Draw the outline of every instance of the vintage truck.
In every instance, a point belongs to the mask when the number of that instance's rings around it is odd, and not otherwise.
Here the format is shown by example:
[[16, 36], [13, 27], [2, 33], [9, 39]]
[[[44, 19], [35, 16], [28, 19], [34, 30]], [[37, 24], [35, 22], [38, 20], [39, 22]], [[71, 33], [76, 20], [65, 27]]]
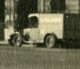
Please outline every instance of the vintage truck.
[[78, 14], [70, 14], [56, 13], [50, 14], [52, 13], [48, 14], [41, 14], [37, 13], [35, 14], [30, 14], [28, 17], [29, 21], [29, 25], [28, 28], [23, 29], [23, 33], [20, 34], [19, 32], [15, 32], [14, 35], [11, 36], [9, 40], [9, 44], [16, 46], [20, 46], [24, 43], [37, 43], [35, 44], [39, 43], [43, 43], [45, 47], [51, 48], [56, 46], [54, 45], [59, 41], [63, 42], [68, 41], [79, 41], [80, 39], [80, 15]]

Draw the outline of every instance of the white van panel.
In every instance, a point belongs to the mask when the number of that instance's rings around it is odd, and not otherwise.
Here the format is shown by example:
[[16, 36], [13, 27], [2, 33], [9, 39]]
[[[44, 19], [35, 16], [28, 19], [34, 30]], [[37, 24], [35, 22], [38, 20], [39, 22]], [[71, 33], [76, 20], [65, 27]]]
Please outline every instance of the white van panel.
[[40, 21], [39, 28], [44, 30], [45, 31], [44, 35], [47, 33], [53, 33], [58, 37], [56, 38], [62, 39], [63, 37], [63, 18], [64, 20], [63, 14], [54, 14], [50, 15], [42, 15], [40, 18], [39, 23]]
[[[36, 27], [37, 31], [36, 33], [35, 31], [36, 37], [35, 39], [38, 41], [43, 40], [46, 34], [50, 33], [54, 33], [57, 37], [59, 39], [63, 39], [63, 22], [64, 18], [63, 14], [57, 13], [55, 14], [30, 14], [28, 18], [36, 16], [38, 19], [39, 25], [37, 29]], [[30, 37], [33, 38], [33, 36]], [[32, 27], [32, 29], [33, 29], [33, 28]], [[30, 33], [31, 35], [31, 32]], [[33, 35], [33, 34], [32, 33], [32, 35]]]

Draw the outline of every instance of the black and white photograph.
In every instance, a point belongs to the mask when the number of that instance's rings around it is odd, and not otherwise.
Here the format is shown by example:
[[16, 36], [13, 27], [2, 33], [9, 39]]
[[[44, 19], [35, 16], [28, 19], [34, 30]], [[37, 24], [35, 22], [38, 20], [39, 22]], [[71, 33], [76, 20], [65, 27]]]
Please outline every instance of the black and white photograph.
[[80, 69], [80, 0], [0, 0], [0, 69]]

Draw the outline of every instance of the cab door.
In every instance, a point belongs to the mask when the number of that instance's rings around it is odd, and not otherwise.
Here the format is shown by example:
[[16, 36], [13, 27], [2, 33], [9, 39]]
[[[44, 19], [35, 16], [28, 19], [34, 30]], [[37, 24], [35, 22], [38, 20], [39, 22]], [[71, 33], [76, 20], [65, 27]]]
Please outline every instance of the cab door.
[[37, 41], [38, 35], [38, 26], [39, 26], [38, 22], [38, 18], [35, 16], [29, 18], [30, 27], [31, 29], [30, 28], [30, 33], [29, 36], [30, 34], [30, 39], [35, 42]]

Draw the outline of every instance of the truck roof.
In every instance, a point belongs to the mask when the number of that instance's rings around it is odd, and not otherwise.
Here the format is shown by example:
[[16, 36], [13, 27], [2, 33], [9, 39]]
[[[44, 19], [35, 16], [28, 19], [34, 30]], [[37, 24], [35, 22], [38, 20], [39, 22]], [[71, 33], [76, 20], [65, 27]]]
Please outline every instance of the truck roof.
[[39, 14], [29, 14], [28, 18], [35, 16], [37, 16], [38, 18]]
[[49, 14], [45, 13], [38, 13], [36, 14], [31, 14], [27, 17], [29, 18], [33, 17], [37, 17], [39, 22], [43, 22], [41, 23], [45, 22], [43, 23], [49, 22], [47, 23], [54, 22], [58, 22], [56, 23], [61, 22], [63, 21], [63, 14], [59, 13], [54, 14], [56, 13], [51, 14], [53, 13], [47, 13]]
[[29, 14], [28, 18], [35, 16], [37, 17], [44, 16], [50, 16], [57, 15], [55, 16], [59, 15], [58, 16], [63, 14], [59, 13], [55, 13], [57, 14], [53, 13], [54, 14], [50, 13], [31, 13], [33, 14]]

